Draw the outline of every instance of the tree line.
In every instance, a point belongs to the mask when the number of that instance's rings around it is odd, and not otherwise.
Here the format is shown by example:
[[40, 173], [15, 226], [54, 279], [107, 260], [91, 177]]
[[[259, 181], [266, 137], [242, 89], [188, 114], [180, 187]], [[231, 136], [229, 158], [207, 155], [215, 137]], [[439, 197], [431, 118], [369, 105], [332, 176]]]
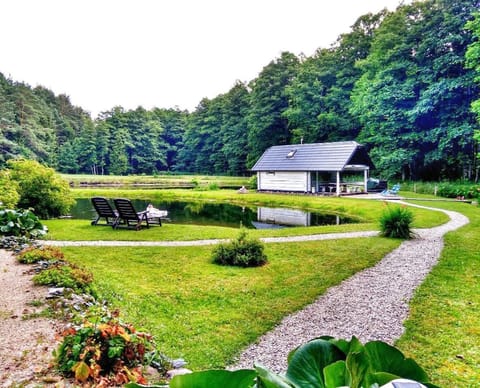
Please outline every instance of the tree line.
[[104, 174], [151, 174], [163, 172], [185, 172], [215, 174], [244, 175], [268, 146], [292, 143], [356, 140], [366, 146], [377, 168], [376, 175], [386, 178], [437, 180], [442, 179], [478, 179], [478, 122], [475, 115], [475, 100], [479, 100], [478, 69], [478, 22], [474, 15], [480, 7], [480, 0], [426, 0], [400, 6], [395, 10], [363, 15], [328, 48], [320, 48], [310, 57], [285, 52], [265, 66], [256, 78], [248, 82], [237, 82], [229, 91], [211, 99], [203, 99], [192, 112], [164, 108], [127, 110], [117, 106], [93, 119], [83, 108], [73, 106], [67, 95], [57, 95], [43, 87], [34, 87], [9, 79], [0, 73], [0, 166], [9, 159], [21, 157], [37, 160], [62, 172]]

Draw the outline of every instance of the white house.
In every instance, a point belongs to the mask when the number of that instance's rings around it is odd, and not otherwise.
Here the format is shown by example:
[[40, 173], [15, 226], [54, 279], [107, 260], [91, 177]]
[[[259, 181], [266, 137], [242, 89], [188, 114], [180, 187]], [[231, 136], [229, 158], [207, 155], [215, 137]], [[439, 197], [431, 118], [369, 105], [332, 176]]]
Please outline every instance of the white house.
[[[309, 192], [340, 195], [344, 193], [367, 192], [367, 183], [369, 172], [374, 166], [363, 145], [353, 141], [345, 142], [317, 143], [274, 146], [268, 148], [252, 168], [257, 174], [257, 189], [263, 191]], [[341, 174], [361, 174], [358, 181], [341, 182]]]

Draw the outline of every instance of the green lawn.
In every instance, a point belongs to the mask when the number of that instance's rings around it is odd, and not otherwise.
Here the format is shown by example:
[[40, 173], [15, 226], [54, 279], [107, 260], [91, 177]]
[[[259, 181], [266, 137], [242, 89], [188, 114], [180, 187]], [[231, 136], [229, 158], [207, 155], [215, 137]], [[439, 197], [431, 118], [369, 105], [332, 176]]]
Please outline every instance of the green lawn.
[[455, 203], [436, 203], [430, 205], [460, 212], [469, 217], [471, 223], [456, 231], [447, 234], [440, 262], [432, 271], [418, 290], [410, 305], [411, 313], [406, 325], [407, 330], [397, 344], [405, 353], [412, 357], [427, 370], [434, 383], [442, 387], [478, 387], [480, 383], [480, 242], [480, 209], [474, 206]]
[[155, 248], [64, 248], [67, 258], [92, 270], [101, 294], [108, 296], [111, 302], [123, 312], [124, 319], [146, 329], [155, 335], [162, 351], [172, 357], [184, 357], [188, 362], [190, 368], [197, 369], [226, 366], [247, 345], [253, 342], [263, 333], [274, 327], [284, 316], [301, 308], [312, 301], [327, 289], [365, 268], [373, 265], [388, 252], [397, 247], [401, 241], [381, 238], [361, 238], [339, 244], [333, 241], [274, 244], [267, 244], [265, 249], [270, 263], [260, 268], [235, 268], [218, 266], [210, 262], [211, 247]]
[[[275, 325], [287, 314], [302, 308], [330, 287], [364, 268], [374, 264], [398, 245], [400, 241], [381, 238], [275, 244], [267, 244], [266, 249], [270, 262], [267, 266], [255, 269], [243, 269], [219, 267], [210, 263], [211, 247], [155, 248], [64, 248], [68, 258], [91, 269], [102, 294], [121, 310], [125, 319], [152, 332], [156, 337], [162, 350], [171, 357], [185, 357], [192, 369], [221, 367], [229, 363], [241, 350]], [[459, 211], [470, 217], [471, 224], [447, 235], [441, 260], [418, 291], [411, 304], [411, 315], [404, 335], [396, 345], [426, 369], [438, 386], [475, 386], [480, 380], [480, 317], [480, 262], [478, 252], [480, 244], [480, 209], [471, 205], [447, 202], [422, 202], [417, 204]], [[377, 221], [385, 204], [381, 202], [354, 199], [258, 194], [239, 195], [235, 191], [139, 190], [82, 190], [74, 190], [77, 197], [89, 198], [94, 195], [115, 197], [171, 199], [186, 198], [199, 201], [215, 201], [295, 207], [316, 210], [322, 209], [347, 215], [355, 214], [363, 222], [359, 224], [309, 228], [293, 228], [271, 231], [249, 231], [254, 236], [284, 235], [377, 229]], [[238, 235], [237, 229], [167, 224], [162, 227], [137, 232], [126, 230], [113, 231], [110, 227], [91, 227], [87, 221], [51, 220], [46, 222], [51, 230], [49, 238], [79, 240], [191, 240], [209, 238], [231, 238]], [[445, 222], [448, 218], [441, 213], [411, 208], [415, 214], [415, 227], [431, 227]]]

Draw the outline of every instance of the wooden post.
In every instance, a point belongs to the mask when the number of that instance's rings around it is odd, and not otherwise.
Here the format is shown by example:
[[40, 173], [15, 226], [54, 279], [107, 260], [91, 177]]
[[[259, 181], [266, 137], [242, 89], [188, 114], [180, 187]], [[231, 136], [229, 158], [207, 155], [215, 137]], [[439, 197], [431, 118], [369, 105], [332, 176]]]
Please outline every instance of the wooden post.
[[364, 192], [367, 193], [368, 191], [368, 168], [364, 170]]
[[340, 171], [337, 171], [336, 174], [336, 196], [340, 196]]

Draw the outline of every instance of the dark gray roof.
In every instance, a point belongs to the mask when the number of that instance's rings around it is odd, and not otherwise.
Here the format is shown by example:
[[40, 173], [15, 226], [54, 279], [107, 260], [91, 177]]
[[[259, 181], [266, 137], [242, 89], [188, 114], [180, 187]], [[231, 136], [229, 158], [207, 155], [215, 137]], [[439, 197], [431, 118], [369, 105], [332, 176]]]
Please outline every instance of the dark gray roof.
[[291, 145], [273, 146], [267, 149], [253, 167], [251, 171], [339, 171], [353, 169], [357, 166], [367, 166], [374, 169], [374, 166], [368, 154], [363, 146], [354, 141], [349, 141], [345, 142], [317, 143]]

